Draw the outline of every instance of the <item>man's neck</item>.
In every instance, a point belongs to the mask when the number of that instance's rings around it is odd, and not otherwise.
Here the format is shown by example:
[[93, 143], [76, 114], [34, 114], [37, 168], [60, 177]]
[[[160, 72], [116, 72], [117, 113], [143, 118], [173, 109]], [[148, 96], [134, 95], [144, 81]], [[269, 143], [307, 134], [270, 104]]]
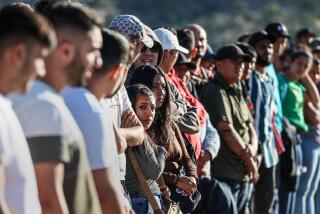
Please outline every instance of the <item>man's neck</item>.
[[69, 84], [68, 83], [66, 79], [65, 75], [63, 75], [64, 72], [60, 70], [56, 69], [47, 68], [47, 71], [45, 76], [42, 80], [49, 85], [56, 91], [59, 92], [65, 87]]
[[222, 77], [229, 87], [231, 87], [235, 86], [237, 82], [234, 82], [234, 80], [230, 80], [226, 78], [223, 74], [224, 73], [222, 73], [218, 71], [217, 70], [218, 75], [220, 75]]
[[12, 84], [12, 82], [8, 81], [8, 80], [7, 76], [0, 72], [0, 94], [5, 95], [6, 95], [11, 92], [13, 91]]
[[201, 66], [201, 58], [197, 58], [199, 59], [195, 59], [194, 62], [196, 64], [196, 68], [195, 71], [196, 71], [198, 76], [202, 75], [201, 74], [201, 68], [200, 70]]
[[170, 68], [167, 66], [163, 64], [160, 64], [160, 67], [165, 74], [168, 74], [171, 68]]
[[298, 80], [299, 79], [295, 79], [297, 78], [289, 72], [286, 72], [285, 75], [289, 81], [294, 82]]
[[267, 67], [264, 66], [256, 65], [256, 71], [257, 71], [261, 74], [265, 74], [266, 73], [266, 69], [265, 68]]
[[0, 83], [0, 94], [5, 95], [5, 97], [8, 93], [12, 92], [10, 89], [10, 87], [6, 85], [4, 85]]
[[[106, 94], [103, 88], [101, 88], [101, 80], [97, 78], [91, 77], [91, 78], [88, 82], [87, 89], [99, 100], [105, 97], [106, 95]], [[105, 84], [107, 84], [106, 82]]]

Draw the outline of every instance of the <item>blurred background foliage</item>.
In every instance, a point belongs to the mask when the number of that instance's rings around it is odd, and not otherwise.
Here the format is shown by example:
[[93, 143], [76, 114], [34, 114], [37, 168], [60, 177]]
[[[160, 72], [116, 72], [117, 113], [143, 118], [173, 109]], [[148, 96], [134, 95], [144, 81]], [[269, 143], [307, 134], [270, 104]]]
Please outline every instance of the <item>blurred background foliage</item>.
[[[252, 32], [263, 29], [268, 22], [283, 22], [288, 28], [293, 40], [295, 37], [295, 32], [303, 27], [307, 27], [314, 31], [319, 35], [320, 33], [320, 0], [223, 0], [82, 0], [82, 2], [94, 8], [106, 17], [106, 26], [111, 21], [113, 17], [119, 14], [134, 14], [150, 27], [165, 26], [171, 26], [177, 28], [181, 28], [191, 23], [197, 23], [203, 26], [207, 30], [209, 43], [216, 49], [224, 44], [233, 42], [242, 34], [248, 32]], [[13, 0], [0, 0], [0, 4], [4, 4], [14, 2]], [[23, 1], [32, 4], [32, 0]]]

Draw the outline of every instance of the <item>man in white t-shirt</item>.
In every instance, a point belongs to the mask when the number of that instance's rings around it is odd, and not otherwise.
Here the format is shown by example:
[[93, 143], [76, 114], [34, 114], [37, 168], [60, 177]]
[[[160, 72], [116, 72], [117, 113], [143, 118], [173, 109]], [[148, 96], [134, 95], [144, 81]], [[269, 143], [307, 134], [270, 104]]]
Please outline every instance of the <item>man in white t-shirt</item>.
[[[88, 154], [89, 160], [96, 184], [99, 197], [104, 199], [101, 203], [102, 207], [110, 204], [110, 199], [118, 196], [117, 200], [126, 201], [126, 207], [130, 206], [127, 201], [121, 194], [122, 191], [119, 180], [119, 165], [117, 145], [110, 112], [104, 106], [101, 101], [105, 96], [109, 97], [116, 93], [123, 82], [127, 72], [127, 65], [129, 57], [129, 42], [120, 34], [110, 30], [105, 29], [102, 31], [103, 39], [103, 46], [101, 50], [101, 54], [104, 62], [102, 68], [96, 69], [92, 76], [87, 79], [87, 89], [82, 87], [68, 87], [64, 89], [62, 93], [66, 104], [69, 108], [76, 120], [84, 136]], [[114, 207], [114, 210], [109, 210], [110, 213], [129, 212], [131, 209], [122, 210], [123, 207]], [[116, 185], [118, 194], [110, 194], [110, 183]], [[79, 78], [71, 80], [81, 85], [84, 80]], [[119, 150], [124, 150], [126, 147], [124, 140], [124, 145], [119, 146]]]
[[[100, 204], [88, 160], [83, 137], [72, 115], [66, 106], [58, 90], [52, 87], [61, 84], [61, 77], [65, 69], [68, 65], [67, 57], [64, 53], [66, 46], [76, 46], [82, 53], [89, 54], [95, 49], [92, 46], [92, 38], [86, 36], [91, 34], [97, 28], [97, 23], [94, 22], [95, 15], [90, 16], [86, 14], [86, 10], [82, 5], [71, 3], [65, 4], [55, 4], [53, 9], [48, 9], [54, 18], [49, 17], [57, 25], [56, 19], [63, 23], [64, 27], [60, 26], [55, 28], [59, 32], [58, 39], [64, 39], [64, 45], [60, 45], [47, 57], [46, 64], [47, 74], [40, 79], [33, 82], [31, 90], [25, 95], [12, 94], [10, 97], [13, 103], [13, 107], [19, 119], [26, 136], [35, 169], [41, 206], [44, 213], [83, 213], [92, 214], [101, 213]], [[66, 36], [62, 36], [62, 32], [66, 35], [72, 34], [73, 31], [77, 31], [77, 39], [70, 42], [66, 42]], [[78, 26], [73, 22], [76, 21], [84, 26], [88, 21], [92, 21], [92, 25], [88, 25], [88, 27]], [[80, 45], [84, 43], [90, 44], [86, 49]]]
[[41, 208], [39, 202], [35, 175], [28, 147], [23, 131], [7, 97], [10, 92], [18, 92], [22, 93], [26, 92], [30, 81], [35, 75], [35, 71], [42, 70], [43, 60], [55, 43], [55, 36], [53, 30], [48, 24], [46, 20], [38, 14], [34, 13], [29, 7], [17, 5], [9, 5], [0, 9], [0, 28], [4, 30], [0, 30], [0, 213], [27, 213], [34, 214], [41, 213]]

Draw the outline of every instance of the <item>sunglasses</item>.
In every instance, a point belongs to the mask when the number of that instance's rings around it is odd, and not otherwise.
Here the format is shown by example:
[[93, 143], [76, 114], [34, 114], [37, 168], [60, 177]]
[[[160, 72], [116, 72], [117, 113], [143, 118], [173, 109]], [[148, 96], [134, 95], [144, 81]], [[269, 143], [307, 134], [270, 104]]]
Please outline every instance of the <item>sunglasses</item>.
[[145, 52], [148, 48], [152, 53], [156, 53], [160, 51], [160, 49], [158, 45], [155, 45], [151, 48], [149, 48], [145, 46], [142, 47], [141, 52]]

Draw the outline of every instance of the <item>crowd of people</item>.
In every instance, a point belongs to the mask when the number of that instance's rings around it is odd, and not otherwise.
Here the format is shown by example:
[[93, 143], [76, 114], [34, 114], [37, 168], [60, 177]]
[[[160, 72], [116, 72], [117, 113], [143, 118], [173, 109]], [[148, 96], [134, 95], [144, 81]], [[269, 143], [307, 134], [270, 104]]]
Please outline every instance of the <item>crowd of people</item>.
[[68, 213], [83, 214], [116, 213], [127, 214], [176, 213], [285, 214], [320, 214], [320, 38], [308, 28], [302, 28], [293, 37], [282, 22], [273, 22], [255, 32], [242, 34], [238, 40], [221, 46], [215, 52], [207, 41], [208, 36], [204, 28], [198, 24], [190, 24], [179, 29], [168, 26], [150, 28], [134, 15], [118, 15], [109, 23], [103, 23], [102, 18], [92, 9], [80, 3], [67, 0], [38, 0], [33, 7], [24, 3], [9, 4], [0, 8], [0, 108], [0, 213], [9, 214]]

